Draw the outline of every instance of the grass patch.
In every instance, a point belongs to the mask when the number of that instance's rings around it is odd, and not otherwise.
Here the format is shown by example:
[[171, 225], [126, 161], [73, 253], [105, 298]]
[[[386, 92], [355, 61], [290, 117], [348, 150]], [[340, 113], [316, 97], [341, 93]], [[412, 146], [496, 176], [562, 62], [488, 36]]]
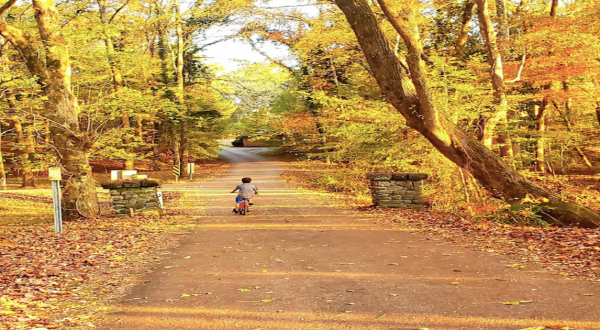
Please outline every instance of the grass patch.
[[369, 188], [370, 182], [365, 177], [364, 172], [357, 169], [339, 167], [339, 164], [328, 164], [324, 162], [312, 161], [296, 161], [288, 163], [282, 177], [289, 185], [321, 191], [336, 193], [344, 198], [351, 200], [358, 204], [363, 205], [371, 203], [371, 198]]

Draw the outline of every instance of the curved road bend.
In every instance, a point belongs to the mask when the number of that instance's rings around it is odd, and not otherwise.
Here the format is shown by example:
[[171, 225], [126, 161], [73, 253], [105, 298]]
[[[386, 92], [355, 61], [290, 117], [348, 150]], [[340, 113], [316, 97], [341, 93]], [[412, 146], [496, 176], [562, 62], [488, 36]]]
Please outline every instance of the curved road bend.
[[[253, 148], [224, 148], [222, 156], [234, 163], [226, 174], [210, 182], [169, 185], [165, 189], [186, 190], [186, 212], [199, 223], [180, 246], [172, 251], [119, 305], [99, 329], [274, 329], [496, 329], [516, 329], [544, 325], [562, 325], [577, 329], [600, 329], [599, 286], [590, 282], [570, 280], [542, 273], [533, 266], [518, 269], [507, 267], [511, 262], [503, 257], [380, 225], [331, 205], [306, 191], [287, 187], [279, 180], [283, 164], [260, 157]], [[229, 193], [244, 176], [250, 176], [260, 190], [253, 212], [244, 217], [231, 213], [235, 194]], [[501, 304], [514, 301], [532, 301], [516, 305]], [[205, 205], [199, 207], [197, 200], [203, 200]]]

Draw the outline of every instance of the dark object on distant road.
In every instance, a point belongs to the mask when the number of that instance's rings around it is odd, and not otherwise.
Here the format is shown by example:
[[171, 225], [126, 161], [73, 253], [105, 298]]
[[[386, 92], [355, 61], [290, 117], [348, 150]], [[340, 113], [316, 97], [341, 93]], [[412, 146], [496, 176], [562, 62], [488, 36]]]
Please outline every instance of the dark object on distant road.
[[232, 144], [232, 146], [237, 147], [242, 147], [244, 146], [243, 139], [241, 136], [237, 138], [231, 142]]
[[231, 144], [235, 147], [274, 147], [281, 146], [286, 137], [282, 135], [271, 132], [264, 131], [260, 131], [253, 134], [244, 134], [237, 137]]

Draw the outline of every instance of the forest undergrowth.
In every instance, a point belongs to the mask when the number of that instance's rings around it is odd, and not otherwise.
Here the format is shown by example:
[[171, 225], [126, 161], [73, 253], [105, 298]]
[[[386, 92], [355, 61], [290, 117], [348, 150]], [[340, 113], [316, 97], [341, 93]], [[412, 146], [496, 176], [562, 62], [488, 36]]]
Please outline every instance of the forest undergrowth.
[[[29, 329], [89, 329], [95, 327], [99, 317], [111, 303], [119, 299], [133, 286], [140, 283], [141, 276], [147, 272], [179, 241], [179, 235], [184, 234], [190, 225], [185, 203], [188, 198], [185, 193], [165, 191], [165, 203], [167, 207], [163, 214], [121, 218], [113, 218], [107, 191], [99, 194], [102, 213], [100, 217], [64, 223], [64, 232], [61, 236], [53, 231], [51, 198], [42, 189], [0, 193], [0, 201], [4, 206], [0, 212], [0, 329], [14, 330]], [[204, 181], [226, 170], [228, 166], [221, 165], [204, 167], [196, 173], [196, 181]]]
[[[600, 283], [600, 229], [562, 228], [548, 226], [535, 216], [530, 208], [525, 208], [512, 210], [499, 202], [481, 195], [482, 204], [473, 201], [466, 202], [464, 192], [459, 189], [451, 191], [448, 187], [448, 182], [426, 182], [424, 193], [427, 208], [423, 211], [374, 208], [368, 195], [369, 183], [357, 169], [344, 169], [334, 165], [312, 161], [289, 162], [283, 176], [285, 181], [294, 186], [334, 193], [333, 197], [343, 199], [347, 205], [356, 211], [372, 217], [375, 221], [403, 227], [413, 231], [435, 236], [450, 242], [461, 242], [474, 248], [492, 253], [513, 256], [518, 262], [507, 265], [507, 267], [524, 268], [529, 263], [537, 264], [552, 273], [556, 273], [571, 278], [588, 279]], [[595, 176], [578, 175], [569, 177], [541, 177], [535, 179], [536, 183], [542, 185], [565, 198], [597, 210], [600, 199], [600, 184]], [[435, 181], [434, 177], [427, 181]]]

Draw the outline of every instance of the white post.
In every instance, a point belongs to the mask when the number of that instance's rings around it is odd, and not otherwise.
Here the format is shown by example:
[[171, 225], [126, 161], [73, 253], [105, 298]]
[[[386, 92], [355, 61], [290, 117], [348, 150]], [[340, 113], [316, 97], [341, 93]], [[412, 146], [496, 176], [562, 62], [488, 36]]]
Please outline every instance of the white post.
[[194, 180], [193, 179], [193, 175], [195, 171], [195, 163], [187, 163], [187, 172], [189, 173], [190, 177], [190, 181]]
[[157, 191], [157, 197], [160, 209], [163, 209], [164, 208], [163, 195], [162, 191]]

